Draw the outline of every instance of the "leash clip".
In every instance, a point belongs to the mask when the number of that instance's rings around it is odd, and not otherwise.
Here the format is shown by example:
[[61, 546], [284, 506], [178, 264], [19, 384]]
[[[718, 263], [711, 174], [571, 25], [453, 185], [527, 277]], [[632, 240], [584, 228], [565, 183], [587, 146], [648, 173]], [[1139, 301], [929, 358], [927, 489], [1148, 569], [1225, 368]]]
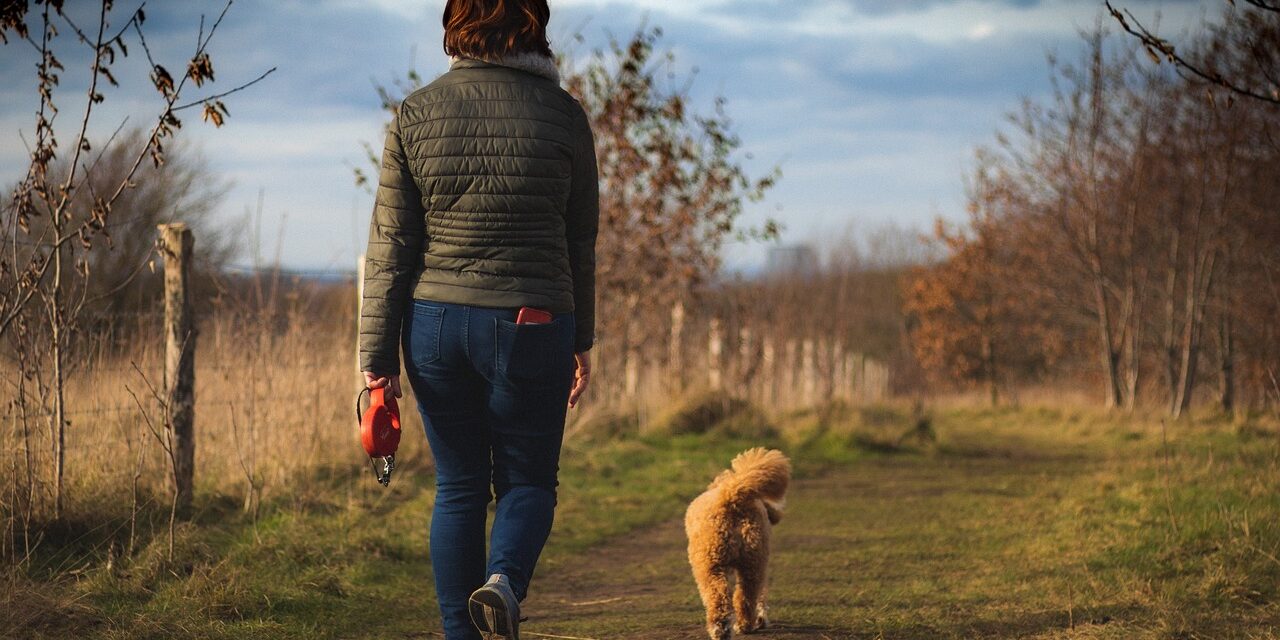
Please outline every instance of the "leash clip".
[[383, 464], [382, 472], [378, 470], [377, 459], [371, 457], [370, 460], [375, 476], [380, 484], [385, 487], [389, 485], [392, 473], [395, 469], [395, 455], [390, 455], [379, 458]]

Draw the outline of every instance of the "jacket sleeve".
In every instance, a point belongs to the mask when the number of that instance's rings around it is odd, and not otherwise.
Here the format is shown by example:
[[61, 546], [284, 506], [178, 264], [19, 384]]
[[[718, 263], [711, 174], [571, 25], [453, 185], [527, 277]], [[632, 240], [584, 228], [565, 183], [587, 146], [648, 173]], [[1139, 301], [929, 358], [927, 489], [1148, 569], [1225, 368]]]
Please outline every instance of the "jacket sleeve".
[[575, 352], [585, 351], [593, 347], [595, 334], [595, 284], [596, 266], [595, 253], [599, 216], [599, 196], [598, 173], [593, 134], [588, 120], [579, 103], [575, 111], [575, 139], [570, 192], [566, 214], [566, 233], [569, 262], [573, 281], [576, 334], [575, 339]]
[[398, 119], [393, 119], [387, 134], [369, 232], [365, 261], [359, 332], [360, 369], [382, 375], [398, 375], [400, 371], [399, 350], [402, 316], [412, 294], [413, 281], [422, 262], [422, 250], [425, 239], [425, 214], [420, 193], [408, 169], [401, 141]]

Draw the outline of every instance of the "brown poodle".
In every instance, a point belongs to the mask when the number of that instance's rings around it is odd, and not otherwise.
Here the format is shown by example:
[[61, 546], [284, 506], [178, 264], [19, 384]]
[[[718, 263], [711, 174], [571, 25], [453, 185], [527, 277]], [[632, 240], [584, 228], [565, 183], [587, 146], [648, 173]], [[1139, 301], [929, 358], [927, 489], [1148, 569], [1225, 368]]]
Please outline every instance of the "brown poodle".
[[[729, 470], [721, 472], [703, 493], [690, 504], [685, 517], [689, 559], [707, 615], [707, 629], [712, 640], [728, 640], [731, 636], [731, 623], [736, 615], [732, 628], [741, 634], [765, 627], [768, 623], [765, 604], [766, 576], [771, 526], [781, 519], [785, 493], [790, 479], [791, 467], [788, 458], [779, 451], [756, 447], [734, 457]], [[729, 581], [731, 574], [736, 574], [737, 588], [735, 593]]]

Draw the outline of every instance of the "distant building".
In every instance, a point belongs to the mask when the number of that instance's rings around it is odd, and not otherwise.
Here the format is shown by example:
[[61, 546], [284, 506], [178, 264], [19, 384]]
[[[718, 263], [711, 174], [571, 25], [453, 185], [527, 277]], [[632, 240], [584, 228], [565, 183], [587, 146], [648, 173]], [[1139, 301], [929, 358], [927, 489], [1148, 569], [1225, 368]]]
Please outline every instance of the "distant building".
[[819, 264], [817, 252], [810, 244], [795, 244], [770, 248], [767, 256], [766, 271], [768, 275], [810, 275], [818, 272]]

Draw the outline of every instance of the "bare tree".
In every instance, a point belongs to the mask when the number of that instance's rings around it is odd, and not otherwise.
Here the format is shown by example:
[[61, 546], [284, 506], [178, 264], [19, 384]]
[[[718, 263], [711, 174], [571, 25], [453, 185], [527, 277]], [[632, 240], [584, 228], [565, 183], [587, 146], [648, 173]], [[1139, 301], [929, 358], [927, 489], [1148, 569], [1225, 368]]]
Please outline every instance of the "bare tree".
[[1105, 404], [1108, 408], [1132, 405], [1125, 392], [1136, 387], [1137, 371], [1124, 353], [1136, 348], [1139, 302], [1130, 251], [1137, 231], [1144, 155], [1133, 151], [1147, 144], [1149, 119], [1130, 117], [1133, 108], [1144, 108], [1140, 101], [1125, 99], [1131, 83], [1131, 55], [1125, 52], [1109, 60], [1103, 46], [1104, 33], [1100, 28], [1086, 35], [1088, 48], [1079, 65], [1063, 65], [1053, 60], [1054, 97], [1048, 105], [1027, 103], [1013, 121], [1021, 137], [1003, 139], [1003, 147], [1025, 203], [1026, 230], [1033, 238], [1024, 244], [1024, 256], [1045, 289], [1058, 292], [1058, 314], [1079, 323], [1094, 335], [1093, 348], [1103, 385]]
[[[742, 228], [737, 220], [746, 202], [759, 200], [778, 178], [778, 169], [760, 179], [749, 178], [734, 154], [741, 145], [724, 110], [725, 100], [717, 97], [712, 114], [691, 114], [687, 85], [664, 91], [659, 82], [661, 65], [674, 62], [670, 54], [654, 61], [654, 47], [662, 31], [656, 29], [636, 31], [627, 43], [611, 42], [608, 52], [597, 51], [581, 72], [569, 74], [566, 85], [584, 104], [596, 135], [602, 198], [597, 281], [601, 307], [612, 311], [605, 319], [601, 332], [618, 336], [632, 334], [628, 341], [661, 339], [663, 323], [645, 322], [633, 327], [622, 327], [623, 319], [643, 315], [637, 304], [666, 313], [677, 298], [707, 282], [718, 273], [721, 246], [734, 236], [761, 239], [776, 238], [778, 226], [769, 220], [759, 228]], [[645, 326], [660, 329], [656, 332], [640, 331]]]
[[1018, 223], [1018, 217], [1025, 214], [1027, 204], [1016, 180], [1000, 157], [987, 150], [980, 150], [969, 183], [969, 223], [959, 230], [951, 230], [939, 219], [932, 239], [943, 248], [945, 259], [935, 264], [918, 266], [904, 280], [904, 312], [908, 317], [914, 353], [925, 370], [943, 379], [965, 384], [985, 384], [990, 404], [999, 404], [1003, 388], [1012, 383], [1012, 375], [1024, 379], [1040, 374], [1061, 356], [1057, 333], [1041, 312], [1049, 297], [1045, 289], [1027, 283], [1028, 256], [1015, 239], [1027, 232]]
[[[1000, 136], [1001, 191], [1003, 211], [992, 234], [989, 219], [971, 219], [965, 234], [950, 234], [951, 256], [915, 281], [925, 287], [908, 299], [933, 326], [914, 332], [916, 352], [925, 364], [987, 362], [981, 336], [992, 332], [991, 314], [961, 312], [983, 308], [983, 282], [991, 282], [984, 258], [1012, 249], [1014, 268], [994, 280], [993, 291], [1006, 295], [1011, 307], [1002, 316], [1028, 315], [1032, 324], [1043, 321], [1052, 328], [1014, 353], [1052, 352], [1053, 341], [1061, 341], [1067, 363], [1084, 364], [1076, 354], [1090, 354], [1087, 379], [1101, 381], [1106, 406], [1133, 408], [1142, 389], [1154, 389], [1172, 417], [1185, 416], [1204, 380], [1217, 379], [1217, 402], [1228, 411], [1238, 405], [1244, 388], [1254, 405], [1279, 400], [1273, 377], [1280, 348], [1272, 320], [1280, 310], [1280, 282], [1274, 277], [1280, 224], [1274, 208], [1280, 183], [1280, 148], [1257, 134], [1274, 125], [1275, 107], [1262, 101], [1238, 101], [1231, 106], [1203, 98], [1203, 81], [1135, 64], [1137, 50], [1110, 49], [1101, 30], [1088, 34], [1087, 53], [1079, 65], [1054, 65], [1054, 97], [1046, 103], [1027, 101], [1015, 120], [1016, 131]], [[964, 380], [984, 368], [952, 367], [952, 376]], [[1157, 384], [1142, 384], [1146, 372], [1157, 372]]]
[[[8, 47], [32, 46], [38, 57], [36, 68], [38, 106], [26, 174], [16, 185], [0, 225], [0, 337], [5, 337], [20, 319], [29, 327], [46, 326], [48, 367], [41, 372], [48, 375], [54, 452], [53, 509], [56, 518], [61, 513], [66, 411], [63, 393], [66, 380], [66, 350], [88, 290], [83, 284], [93, 271], [92, 247], [109, 241], [114, 209], [138, 183], [140, 169], [148, 159], [158, 168], [166, 159], [166, 145], [182, 126], [181, 113], [200, 107], [203, 119], [220, 127], [228, 113], [222, 99], [267, 77], [275, 68], [229, 90], [188, 100], [190, 93], [215, 80], [209, 46], [231, 5], [229, 0], [209, 26], [201, 17], [195, 48], [177, 78], [153, 58], [143, 29], [146, 19], [143, 4], [118, 17], [111, 0], [101, 0], [90, 23], [65, 12], [62, 0], [43, 0], [34, 2], [6, 3], [0, 15], [0, 36]], [[94, 146], [89, 133], [108, 85], [118, 85], [113, 71], [119, 57], [128, 57], [131, 47], [140, 48], [160, 100], [146, 133], [122, 139], [114, 134], [99, 145], [99, 159], [130, 142], [111, 180], [101, 180], [97, 162], [89, 163]], [[71, 115], [74, 134], [68, 137], [58, 124], [63, 113], [55, 101], [66, 58], [80, 60], [90, 71], [83, 108]], [[18, 359], [37, 359], [41, 353], [20, 352]], [[54, 39], [61, 30], [70, 33], [72, 42]], [[29, 314], [32, 300], [41, 302], [39, 314]], [[9, 342], [15, 348], [33, 345], [31, 341], [17, 340]]]
[[[142, 164], [132, 179], [133, 187], [123, 192], [114, 207], [111, 221], [101, 230], [100, 240], [78, 250], [87, 264], [87, 273], [69, 283], [64, 293], [81, 306], [68, 314], [83, 317], [91, 327], [94, 321], [147, 306], [155, 302], [159, 291], [157, 276], [148, 268], [155, 257], [155, 241], [150, 231], [165, 222], [184, 222], [197, 231], [201, 241], [201, 268], [215, 272], [239, 251], [239, 238], [212, 220], [228, 189], [228, 184], [219, 178], [200, 151], [180, 138], [167, 149], [164, 165]], [[87, 165], [93, 169], [85, 175], [86, 185], [73, 198], [65, 216], [73, 223], [86, 220], [93, 214], [91, 193], [105, 190], [105, 185], [117, 185], [129, 169], [129, 153], [144, 143], [146, 132], [136, 129], [121, 132], [110, 149], [92, 154]], [[48, 216], [42, 216], [29, 220], [30, 234], [37, 237], [47, 232]], [[65, 175], [69, 169], [64, 161], [55, 161], [49, 170], [52, 175]], [[30, 252], [38, 249], [33, 242], [20, 248]]]

